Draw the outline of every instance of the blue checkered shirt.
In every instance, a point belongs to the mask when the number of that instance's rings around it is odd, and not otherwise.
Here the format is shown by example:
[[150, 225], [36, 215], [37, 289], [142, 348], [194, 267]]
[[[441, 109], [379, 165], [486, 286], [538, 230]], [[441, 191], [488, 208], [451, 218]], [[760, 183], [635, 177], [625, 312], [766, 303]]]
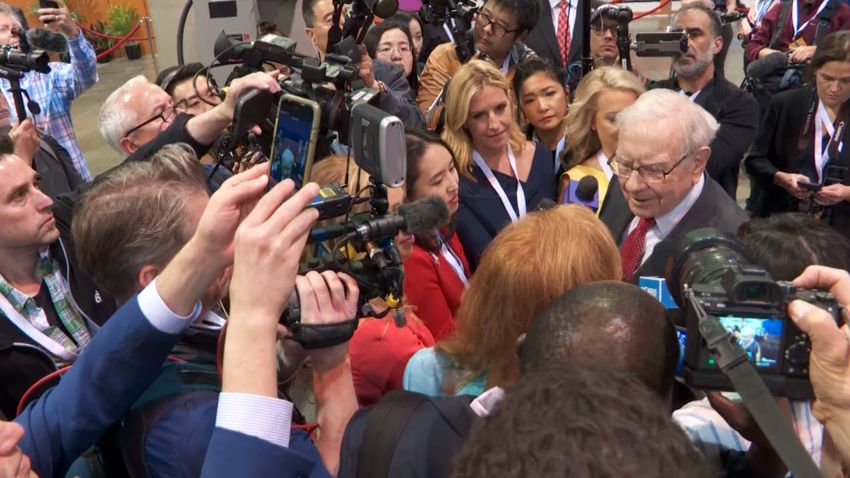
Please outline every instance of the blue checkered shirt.
[[[21, 80], [21, 85], [29, 94], [30, 98], [40, 105], [42, 113], [34, 116], [36, 124], [42, 131], [56, 139], [69, 153], [76, 169], [85, 181], [91, 181], [93, 177], [77, 143], [71, 116], [71, 102], [98, 81], [95, 52], [81, 33], [76, 38], [68, 40], [71, 63], [53, 62], [49, 64], [52, 71], [48, 74], [33, 72], [26, 73]], [[9, 105], [11, 121], [17, 122], [17, 115], [8, 80], [0, 77], [0, 87]]]

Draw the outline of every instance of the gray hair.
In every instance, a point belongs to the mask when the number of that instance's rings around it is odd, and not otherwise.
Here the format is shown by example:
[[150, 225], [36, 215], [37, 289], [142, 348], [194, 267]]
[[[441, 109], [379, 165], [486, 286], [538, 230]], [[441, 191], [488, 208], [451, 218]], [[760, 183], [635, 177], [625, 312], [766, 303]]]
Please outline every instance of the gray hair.
[[620, 112], [616, 119], [620, 135], [627, 131], [647, 137], [651, 132], [657, 132], [661, 124], [677, 126], [682, 140], [682, 155], [696, 151], [711, 144], [719, 128], [719, 124], [713, 116], [687, 97], [668, 89], [654, 89], [640, 96], [634, 104]]
[[119, 300], [125, 300], [137, 291], [139, 271], [146, 265], [165, 266], [189, 240], [194, 232], [187, 223], [187, 204], [193, 192], [207, 192], [203, 169], [191, 148], [182, 143], [165, 146], [145, 162], [127, 162], [98, 178], [93, 188], [85, 194], [73, 219], [72, 229], [75, 239], [79, 264], [92, 278], [97, 286]]
[[121, 140], [126, 132], [135, 126], [138, 119], [135, 112], [123, 107], [119, 106], [123, 95], [130, 93], [133, 89], [145, 83], [150, 82], [144, 76], [139, 75], [130, 79], [110, 94], [103, 104], [100, 110], [98, 120], [98, 125], [101, 135], [113, 149], [120, 153], [122, 156], [126, 156], [120, 145]]

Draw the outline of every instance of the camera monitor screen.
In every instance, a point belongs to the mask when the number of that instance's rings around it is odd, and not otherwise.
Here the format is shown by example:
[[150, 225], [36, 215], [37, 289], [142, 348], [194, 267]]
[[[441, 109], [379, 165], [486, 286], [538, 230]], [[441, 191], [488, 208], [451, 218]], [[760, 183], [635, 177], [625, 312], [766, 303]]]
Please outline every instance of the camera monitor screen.
[[300, 188], [306, 179], [313, 160], [319, 116], [318, 105], [308, 100], [297, 99], [297, 101], [286, 95], [281, 99], [275, 130], [270, 165], [270, 175], [274, 182], [280, 182], [286, 179], [292, 179], [295, 183], [296, 189]]
[[725, 328], [734, 336], [738, 343], [745, 351], [754, 365], [761, 371], [779, 371], [779, 358], [782, 350], [783, 328], [784, 320], [772, 317], [757, 317], [718, 316], [718, 318]]

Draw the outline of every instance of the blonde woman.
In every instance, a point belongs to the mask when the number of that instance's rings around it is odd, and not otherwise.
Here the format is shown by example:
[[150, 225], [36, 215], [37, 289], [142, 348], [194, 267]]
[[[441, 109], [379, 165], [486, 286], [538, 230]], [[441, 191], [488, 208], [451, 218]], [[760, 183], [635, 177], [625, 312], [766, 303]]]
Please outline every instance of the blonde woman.
[[613, 172], [608, 162], [617, 148], [618, 129], [616, 122], [617, 114], [635, 102], [638, 96], [645, 92], [643, 84], [634, 74], [617, 67], [602, 67], [594, 70], [579, 83], [573, 102], [567, 115], [567, 138], [565, 171], [561, 178], [559, 193], [560, 202], [567, 202], [565, 196], [571, 181], [577, 182], [587, 175], [595, 177], [599, 186], [599, 211], [601, 209]]
[[555, 179], [549, 147], [527, 141], [514, 119], [509, 85], [503, 74], [491, 63], [481, 60], [473, 60], [464, 65], [452, 78], [447, 90], [445, 116], [445, 126], [442, 137], [451, 149], [458, 163], [460, 175], [459, 196], [459, 207], [456, 217], [457, 233], [470, 266], [474, 270], [480, 256], [496, 234], [506, 225], [516, 221], [535, 208], [543, 198], [555, 198]]
[[484, 254], [479, 269], [472, 277], [457, 314], [454, 335], [432, 347], [421, 349], [410, 358], [404, 373], [404, 388], [433, 396], [460, 394], [478, 395], [490, 387], [511, 385], [515, 380], [519, 369], [515, 342], [527, 329], [533, 317], [566, 291], [581, 284], [603, 280], [621, 280], [622, 274], [618, 250], [608, 230], [591, 211], [583, 206], [570, 205], [532, 213], [516, 223], [508, 226], [495, 238]]

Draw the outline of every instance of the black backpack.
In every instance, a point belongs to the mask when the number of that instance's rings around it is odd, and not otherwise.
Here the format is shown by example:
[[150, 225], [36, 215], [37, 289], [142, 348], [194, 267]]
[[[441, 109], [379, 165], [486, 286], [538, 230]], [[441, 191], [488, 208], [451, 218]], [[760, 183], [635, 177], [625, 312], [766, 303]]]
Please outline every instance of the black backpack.
[[450, 475], [452, 461], [464, 444], [477, 417], [468, 404], [476, 397], [466, 395], [435, 398], [403, 390], [394, 390], [385, 395], [377, 404], [360, 410], [352, 417], [345, 431], [341, 448], [339, 478], [388, 478], [393, 477], [416, 478], [446, 477]]

